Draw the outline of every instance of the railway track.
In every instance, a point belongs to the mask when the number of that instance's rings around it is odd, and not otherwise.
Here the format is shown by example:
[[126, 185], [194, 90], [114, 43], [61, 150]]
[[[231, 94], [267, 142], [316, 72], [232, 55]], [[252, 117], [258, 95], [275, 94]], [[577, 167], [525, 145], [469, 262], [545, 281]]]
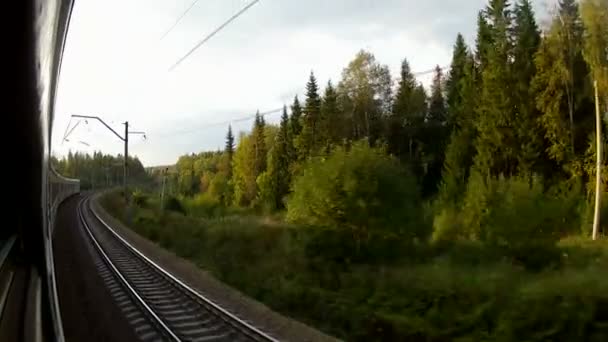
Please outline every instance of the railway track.
[[85, 198], [78, 204], [78, 214], [83, 227], [90, 240], [96, 259], [95, 263], [101, 276], [120, 309], [126, 316], [141, 341], [261, 341], [267, 342], [278, 341], [225, 310], [186, 285], [146, 257], [115, 232], [89, 206], [89, 198]]

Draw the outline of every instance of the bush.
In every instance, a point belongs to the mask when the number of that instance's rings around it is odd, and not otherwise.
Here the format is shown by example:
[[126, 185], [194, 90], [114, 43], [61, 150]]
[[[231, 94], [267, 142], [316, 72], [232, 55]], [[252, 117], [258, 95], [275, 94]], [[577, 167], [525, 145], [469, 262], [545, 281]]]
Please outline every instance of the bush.
[[138, 190], [133, 191], [132, 196], [133, 203], [139, 207], [143, 208], [147, 206], [149, 198], [141, 190], [137, 189]]
[[287, 202], [287, 219], [294, 222], [347, 229], [357, 235], [357, 240], [364, 240], [370, 230], [386, 230], [403, 234], [411, 237], [425, 235], [425, 231], [420, 211], [419, 194], [414, 177], [399, 165], [397, 161], [378, 148], [371, 148], [363, 141], [354, 144], [349, 152], [343, 148], [337, 148], [327, 159], [319, 158], [312, 160], [304, 167], [302, 175], [295, 179], [292, 193]]
[[164, 209], [167, 210], [177, 212], [185, 215], [187, 213], [186, 212], [179, 199], [174, 196], [170, 195], [167, 195], [164, 201]]
[[440, 210], [438, 215], [434, 218], [433, 225], [433, 232], [431, 240], [435, 243], [439, 243], [457, 240], [463, 231], [460, 212], [454, 207], [450, 206]]
[[218, 199], [214, 198], [211, 194], [207, 193], [203, 193], [198, 195], [193, 198], [186, 201], [187, 210], [190, 215], [195, 216], [207, 218], [218, 217], [223, 216], [224, 213], [223, 206]]

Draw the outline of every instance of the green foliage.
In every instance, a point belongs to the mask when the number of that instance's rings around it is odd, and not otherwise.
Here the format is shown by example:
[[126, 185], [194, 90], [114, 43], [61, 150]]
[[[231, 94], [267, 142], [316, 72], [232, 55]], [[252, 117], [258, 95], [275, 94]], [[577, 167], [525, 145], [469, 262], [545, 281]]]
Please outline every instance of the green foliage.
[[322, 144], [326, 149], [333, 145], [334, 146], [341, 145], [342, 139], [346, 137], [345, 126], [344, 128], [345, 122], [344, 113], [338, 108], [338, 95], [330, 80], [328, 82], [322, 99], [321, 108], [321, 113], [322, 121], [320, 129], [324, 134]]
[[167, 195], [164, 200], [163, 207], [166, 210], [172, 211], [183, 214], [186, 214], [186, 211], [183, 206], [180, 200], [176, 197], [171, 195]]
[[[170, 214], [163, 219], [150, 209], [137, 208], [134, 230], [180, 256], [187, 258], [204, 268], [218, 278], [277, 311], [312, 325], [343, 340], [352, 341], [405, 341], [409, 340], [440, 341], [601, 341], [608, 338], [603, 308], [608, 299], [608, 283], [602, 271], [608, 264], [608, 246], [605, 241], [593, 242], [586, 239], [568, 240], [558, 246], [565, 259], [562, 269], [532, 272], [502, 261], [500, 253], [479, 243], [456, 244], [446, 249], [427, 250], [378, 235], [370, 237], [376, 242], [359, 254], [354, 254], [352, 240], [346, 239], [343, 231], [307, 229], [247, 216], [236, 216], [219, 219], [192, 218]], [[102, 199], [103, 206], [118, 217], [125, 207], [120, 196]], [[369, 252], [373, 258], [367, 263], [357, 263], [345, 259], [343, 255], [357, 257]], [[426, 254], [413, 263], [406, 262], [410, 249], [417, 255]]]
[[[120, 155], [114, 156], [110, 155], [106, 155], [100, 152], [95, 152], [91, 155], [78, 152], [74, 153], [70, 151], [67, 156], [60, 159], [55, 158], [51, 158], [52, 165], [58, 173], [66, 177], [79, 179], [82, 190], [109, 188], [123, 185], [124, 179], [124, 158]], [[130, 185], [136, 185], [142, 187], [149, 187], [153, 181], [146, 172], [142, 164], [137, 157], [128, 157], [128, 167], [129, 181]]]
[[256, 184], [256, 180], [257, 176], [255, 172], [255, 152], [251, 136], [243, 135], [240, 138], [234, 157], [233, 177], [234, 189], [234, 202], [236, 205], [247, 206], [254, 200], [257, 191]]
[[342, 72], [342, 79], [338, 86], [338, 95], [341, 100], [342, 109], [349, 117], [352, 129], [348, 137], [355, 141], [366, 137], [372, 145], [381, 137], [384, 125], [384, 116], [390, 112], [392, 99], [392, 81], [388, 66], [378, 63], [374, 55], [362, 49]]
[[298, 137], [295, 144], [298, 152], [298, 159], [304, 160], [310, 156], [316, 155], [320, 147], [325, 132], [321, 132], [322, 123], [321, 120], [321, 99], [318, 93], [318, 87], [316, 79], [313, 73], [311, 72], [309, 80], [306, 86], [306, 97], [303, 115], [301, 119], [302, 127], [302, 132]]
[[251, 141], [252, 145], [250, 153], [252, 153], [253, 165], [253, 169], [249, 172], [253, 172], [252, 177], [255, 180], [260, 174], [266, 170], [266, 166], [267, 149], [268, 145], [266, 139], [265, 122], [263, 116], [259, 115], [259, 110], [256, 114], [255, 120], [251, 135]]
[[202, 193], [204, 194], [199, 194], [194, 197], [190, 199], [184, 199], [184, 206], [186, 211], [190, 216], [207, 218], [222, 217], [225, 211], [225, 206], [215, 197], [214, 197], [209, 193]]
[[149, 198], [139, 189], [136, 189], [136, 190], [132, 192], [131, 198], [134, 204], [140, 207], [146, 207], [148, 203]]
[[288, 193], [291, 179], [290, 174], [290, 155], [292, 152], [292, 145], [290, 144], [289, 127], [289, 118], [285, 107], [284, 109], [279, 130], [275, 137], [273, 147], [269, 152], [267, 172], [260, 175], [257, 180], [258, 188], [258, 197], [269, 211], [284, 208], [283, 199]]
[[332, 226], [338, 228], [352, 230], [358, 240], [364, 240], [369, 231], [383, 229], [411, 236], [424, 236], [424, 228], [420, 224], [418, 194], [414, 178], [392, 158], [387, 156], [381, 148], [370, 148], [364, 140], [354, 144], [350, 151], [339, 147], [325, 159], [316, 159], [307, 164], [302, 175], [295, 180], [292, 193], [287, 204], [288, 211], [287, 216], [290, 221], [318, 225]]
[[300, 135], [302, 130], [301, 120], [302, 116], [302, 109], [299, 101], [297, 95], [296, 95], [293, 103], [291, 107], [291, 116], [289, 122], [289, 131], [292, 141], [292, 145], [295, 146], [296, 142]]
[[424, 121], [427, 106], [426, 101], [426, 94], [423, 87], [418, 84], [414, 76], [411, 71], [408, 61], [404, 59], [401, 66], [401, 73], [397, 91], [393, 104], [392, 113], [389, 123], [389, 129], [387, 136], [389, 151], [393, 154], [401, 158], [415, 163], [419, 158], [419, 143], [421, 134], [420, 129]]

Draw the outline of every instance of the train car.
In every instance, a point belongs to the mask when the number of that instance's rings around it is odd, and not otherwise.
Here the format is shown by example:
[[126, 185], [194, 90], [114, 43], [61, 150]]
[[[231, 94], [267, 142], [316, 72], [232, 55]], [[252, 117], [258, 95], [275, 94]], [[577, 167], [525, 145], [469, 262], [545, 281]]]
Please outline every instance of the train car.
[[57, 208], [62, 201], [80, 190], [79, 181], [62, 177], [55, 172], [49, 163], [51, 135], [55, 97], [65, 40], [73, 4], [73, 0], [23, 0], [4, 3], [2, 14], [6, 28], [3, 49], [4, 66], [3, 79], [6, 88], [3, 115], [9, 119], [4, 121], [5, 135], [10, 137], [6, 147], [4, 199], [5, 221], [0, 231], [0, 341], [64, 341], [56, 290], [51, 237]]

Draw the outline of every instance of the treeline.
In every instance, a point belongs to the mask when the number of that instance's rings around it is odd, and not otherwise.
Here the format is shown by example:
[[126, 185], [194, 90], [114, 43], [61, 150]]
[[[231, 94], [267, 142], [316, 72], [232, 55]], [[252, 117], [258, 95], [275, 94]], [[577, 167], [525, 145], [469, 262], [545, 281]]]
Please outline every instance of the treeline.
[[[115, 156], [104, 154], [100, 152], [95, 152], [91, 155], [87, 153], [71, 152], [66, 156], [60, 159], [51, 156], [51, 164], [60, 175], [70, 178], [80, 179], [81, 189], [94, 189], [105, 188], [122, 185], [123, 184], [124, 162], [124, 157], [121, 155]], [[129, 157], [128, 162], [128, 166], [129, 184], [149, 184], [152, 180], [146, 172], [142, 164], [137, 157]]]
[[[349, 218], [363, 214], [372, 215], [369, 208], [385, 206], [390, 200], [413, 204], [425, 199], [432, 212], [433, 238], [508, 241], [511, 233], [525, 239], [523, 232], [512, 233], [511, 228], [528, 229], [531, 235], [559, 236], [588, 226], [589, 203], [595, 192], [596, 153], [594, 81], [597, 85], [601, 111], [608, 111], [608, 3], [598, 0], [561, 0], [548, 27], [541, 31], [529, 1], [491, 0], [477, 17], [477, 36], [474, 47], [468, 46], [461, 34], [457, 35], [449, 73], [437, 66], [429, 94], [414, 75], [407, 60], [403, 60], [399, 77], [393, 78], [387, 66], [378, 62], [370, 52], [360, 51], [344, 70], [336, 86], [330, 79], [322, 90], [314, 74], [310, 74], [304, 98], [295, 98], [289, 109], [285, 106], [279, 126], [269, 125], [259, 113], [249, 134], [241, 133], [236, 147], [232, 130], [228, 130], [225, 150], [180, 157], [175, 175], [180, 193], [191, 196], [198, 194], [225, 205], [254, 206], [270, 211], [286, 209], [290, 218], [303, 217], [296, 212], [304, 212], [311, 218], [320, 218], [329, 209], [336, 214], [330, 219], [314, 223], [362, 226], [387, 223], [373, 217], [356, 224]], [[409, 190], [390, 177], [381, 176], [380, 171], [402, 176]], [[601, 191], [606, 191], [608, 176], [605, 166]], [[505, 231], [489, 231], [489, 226], [503, 226]], [[379, 210], [373, 213], [390, 217], [394, 214]], [[519, 215], [522, 219], [500, 216]], [[400, 171], [393, 168], [398, 160]], [[388, 206], [398, 211], [404, 207]]]

